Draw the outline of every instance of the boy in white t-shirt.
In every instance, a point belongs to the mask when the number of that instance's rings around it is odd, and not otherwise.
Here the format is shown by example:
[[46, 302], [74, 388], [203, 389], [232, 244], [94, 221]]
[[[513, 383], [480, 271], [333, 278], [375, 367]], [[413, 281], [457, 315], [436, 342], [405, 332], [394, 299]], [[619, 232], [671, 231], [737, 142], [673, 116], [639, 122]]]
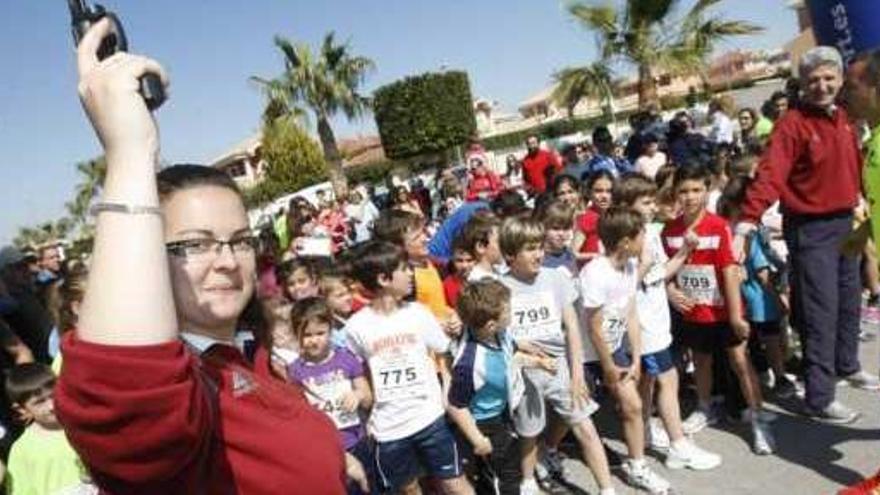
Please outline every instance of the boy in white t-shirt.
[[345, 328], [350, 346], [368, 365], [371, 374], [374, 402], [369, 422], [370, 433], [376, 438], [376, 461], [379, 481], [387, 491], [408, 493], [418, 489], [418, 477], [425, 474], [437, 478], [444, 493], [472, 494], [473, 490], [464, 477], [454, 438], [445, 418], [441, 387], [429, 351], [443, 354], [449, 351], [450, 341], [430, 311], [421, 304], [403, 301], [413, 290], [413, 274], [402, 249], [390, 243], [373, 240], [362, 247], [352, 264], [352, 274], [373, 296], [370, 304], [350, 318]]
[[[653, 494], [668, 494], [671, 485], [648, 466], [644, 456], [644, 431], [642, 413], [642, 402], [638, 392], [641, 350], [641, 333], [635, 307], [636, 286], [638, 281], [636, 256], [641, 252], [644, 235], [644, 228], [640, 215], [626, 208], [612, 207], [603, 214], [598, 223], [598, 234], [607, 251], [582, 268], [580, 275], [582, 304], [585, 309], [584, 321], [587, 326], [590, 340], [585, 346], [586, 356], [585, 375], [602, 378], [602, 382], [618, 402], [624, 437], [629, 456], [622, 466], [623, 471], [630, 483]], [[624, 338], [629, 342], [629, 353]]]
[[[721, 464], [721, 457], [697, 447], [683, 432], [678, 393], [678, 375], [670, 350], [672, 341], [670, 312], [666, 291], [666, 282], [676, 274], [690, 255], [690, 244], [687, 244], [670, 259], [663, 248], [661, 236], [662, 224], [653, 223], [657, 211], [656, 196], [657, 189], [654, 182], [639, 174], [623, 178], [615, 192], [615, 200], [619, 206], [631, 208], [639, 214], [645, 223], [645, 237], [640, 255], [638, 273], [638, 289], [636, 293], [636, 309], [641, 329], [641, 358], [642, 372], [639, 386], [646, 424], [645, 431], [648, 445], [656, 450], [667, 453], [665, 464], [669, 469], [680, 469], [686, 467], [696, 470], [711, 469]], [[657, 407], [665, 429], [651, 420], [655, 386], [658, 390]]]
[[556, 359], [556, 374], [536, 367], [523, 370], [526, 387], [523, 403], [527, 406], [518, 408], [514, 420], [515, 428], [522, 438], [523, 450], [522, 466], [523, 478], [520, 493], [524, 495], [540, 493], [534, 474], [538, 458], [537, 439], [547, 424], [546, 401], [571, 428], [580, 445], [586, 463], [592, 472], [603, 495], [615, 494], [604, 449], [590, 417], [598, 407], [590, 398], [581, 366], [582, 346], [574, 303], [577, 297], [574, 287], [562, 270], [542, 267], [545, 232], [539, 221], [513, 217], [505, 220], [500, 230], [499, 245], [510, 271], [500, 279], [511, 291], [511, 313], [508, 331], [520, 348], [530, 352], [543, 353]]

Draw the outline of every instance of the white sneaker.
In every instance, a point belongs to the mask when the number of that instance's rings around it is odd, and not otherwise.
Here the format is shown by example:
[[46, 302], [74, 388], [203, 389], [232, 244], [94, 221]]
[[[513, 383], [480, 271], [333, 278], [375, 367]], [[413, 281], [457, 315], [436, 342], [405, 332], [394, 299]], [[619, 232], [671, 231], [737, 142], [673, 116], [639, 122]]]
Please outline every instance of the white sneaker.
[[687, 435], [692, 435], [697, 433], [707, 427], [715, 424], [720, 420], [713, 409], [706, 411], [700, 408], [698, 408], [685, 419], [682, 424], [683, 432]]
[[622, 470], [629, 484], [646, 491], [653, 495], [666, 495], [670, 494], [671, 486], [669, 482], [650, 469], [645, 461], [636, 462], [630, 459], [625, 462], [622, 466]]
[[659, 418], [650, 418], [646, 423], [645, 427], [646, 443], [648, 447], [656, 451], [664, 453], [669, 450], [671, 443], [668, 435], [662, 422]]
[[769, 424], [762, 421], [758, 420], [752, 422], [753, 448], [754, 453], [758, 455], [769, 455], [773, 453], [775, 449], [775, 440]]
[[687, 468], [698, 471], [714, 469], [722, 464], [722, 459], [720, 455], [705, 450], [699, 447], [691, 440], [687, 438], [683, 438], [680, 442], [671, 446], [665, 461], [665, 466], [669, 469], [680, 469]]
[[522, 481], [520, 487], [520, 495], [542, 495], [543, 493], [539, 486], [537, 482], [534, 478], [527, 478]]

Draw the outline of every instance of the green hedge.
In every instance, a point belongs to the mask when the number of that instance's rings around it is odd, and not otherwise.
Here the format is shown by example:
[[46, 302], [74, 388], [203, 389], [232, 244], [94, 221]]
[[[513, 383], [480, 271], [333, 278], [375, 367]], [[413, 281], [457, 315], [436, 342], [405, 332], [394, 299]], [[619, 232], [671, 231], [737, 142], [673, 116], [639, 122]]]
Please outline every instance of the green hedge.
[[[484, 147], [488, 150], [497, 150], [523, 146], [527, 135], [536, 134], [541, 140], [553, 139], [582, 131], [588, 134], [596, 127], [600, 125], [607, 125], [611, 122], [609, 117], [603, 115], [595, 117], [559, 120], [523, 130], [489, 137], [482, 140]], [[615, 115], [618, 122], [626, 121], [634, 111], [618, 112]]]
[[451, 71], [442, 73], [429, 73], [400, 80], [377, 89], [373, 96], [373, 111], [386, 156], [394, 160], [443, 151], [463, 143], [476, 132], [476, 123], [473, 111], [473, 104], [467, 74], [461, 71]]

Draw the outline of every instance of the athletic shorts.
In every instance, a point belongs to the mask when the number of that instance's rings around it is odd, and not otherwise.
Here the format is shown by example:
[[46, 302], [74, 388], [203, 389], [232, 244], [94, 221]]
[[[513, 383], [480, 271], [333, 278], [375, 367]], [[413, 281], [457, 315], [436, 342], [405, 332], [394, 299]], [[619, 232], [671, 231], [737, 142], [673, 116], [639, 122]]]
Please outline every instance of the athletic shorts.
[[780, 335], [782, 328], [782, 322], [778, 321], [771, 321], [767, 322], [750, 322], [751, 327], [753, 328], [759, 337], [772, 337]]
[[559, 416], [570, 426], [589, 420], [591, 415], [599, 408], [596, 402], [588, 398], [586, 403], [576, 408], [572, 399], [570, 386], [571, 382], [569, 365], [567, 359], [563, 356], [556, 358], [557, 369], [555, 375], [540, 368], [525, 368], [523, 372], [525, 388], [524, 395], [514, 414], [514, 425], [517, 432], [520, 436], [528, 438], [537, 437], [545, 428], [547, 421], [547, 413], [546, 408], [548, 403]]
[[734, 334], [732, 327], [727, 322], [701, 323], [690, 322], [684, 321], [682, 328], [682, 341], [684, 345], [692, 349], [693, 351], [705, 354], [711, 354], [720, 349], [726, 349], [740, 344], [745, 341]]
[[424, 475], [427, 475], [442, 479], [454, 478], [462, 475], [462, 463], [453, 433], [444, 416], [442, 416], [419, 432], [401, 439], [385, 442], [376, 442], [376, 462], [378, 478], [386, 491], [396, 492], [412, 480]]
[[[588, 362], [583, 364], [584, 369], [585, 379], [590, 386], [594, 399], [599, 400], [603, 395], [602, 389], [604, 380], [604, 374], [601, 365], [599, 361]], [[622, 345], [612, 353], [612, 360], [616, 366], [623, 368], [629, 368], [632, 364], [632, 360], [625, 347]]]
[[675, 366], [672, 354], [669, 347], [657, 352], [641, 356], [642, 371], [653, 378], [661, 375]]

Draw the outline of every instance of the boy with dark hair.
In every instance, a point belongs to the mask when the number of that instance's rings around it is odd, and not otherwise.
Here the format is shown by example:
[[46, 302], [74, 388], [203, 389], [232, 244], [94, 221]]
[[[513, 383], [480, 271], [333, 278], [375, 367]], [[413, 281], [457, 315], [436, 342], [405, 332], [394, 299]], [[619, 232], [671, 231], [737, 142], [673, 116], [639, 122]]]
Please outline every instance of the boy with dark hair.
[[50, 368], [42, 364], [29, 363], [18, 365], [10, 370], [5, 381], [6, 392], [13, 409], [28, 426], [11, 448], [6, 479], [7, 489], [11, 494], [26, 493], [54, 493], [82, 485], [88, 478], [87, 473], [78, 456], [67, 440], [63, 429], [54, 413], [53, 391], [56, 379]]
[[425, 474], [437, 478], [445, 493], [472, 494], [472, 489], [462, 474], [462, 466], [456, 450], [454, 437], [445, 419], [441, 389], [430, 353], [446, 354], [452, 344], [430, 312], [422, 304], [404, 301], [412, 290], [412, 272], [401, 248], [386, 242], [372, 240], [360, 248], [352, 266], [353, 277], [374, 295], [370, 304], [350, 318], [345, 328], [351, 349], [366, 362], [371, 373], [374, 401], [369, 423], [371, 433], [377, 441], [376, 456], [380, 481], [385, 490], [407, 493], [418, 488], [418, 477]]
[[448, 330], [456, 333], [460, 331], [460, 323], [454, 311], [447, 305], [442, 281], [439, 272], [430, 259], [427, 244], [428, 239], [424, 226], [424, 218], [411, 212], [396, 210], [385, 210], [374, 224], [373, 231], [375, 240], [389, 242], [403, 248], [414, 273], [415, 299], [426, 306], [443, 326]]
[[574, 305], [577, 295], [572, 284], [561, 271], [542, 267], [545, 232], [542, 225], [534, 220], [514, 217], [505, 220], [500, 231], [499, 244], [510, 270], [501, 280], [511, 291], [511, 320], [509, 331], [519, 347], [531, 347], [556, 359], [556, 374], [536, 368], [523, 370], [526, 383], [525, 401], [531, 406], [518, 409], [514, 422], [523, 443], [522, 471], [524, 479], [520, 489], [523, 494], [540, 493], [533, 474], [537, 463], [537, 438], [547, 424], [546, 401], [572, 429], [581, 447], [585, 461], [595, 477], [603, 495], [615, 494], [604, 449], [590, 417], [598, 407], [589, 397], [581, 365], [582, 348], [577, 315]]
[[598, 225], [599, 236], [606, 249], [605, 253], [584, 266], [580, 274], [580, 285], [586, 323], [590, 340], [585, 345], [586, 354], [585, 374], [595, 381], [601, 380], [617, 401], [629, 457], [622, 465], [623, 472], [631, 484], [652, 494], [668, 494], [671, 485], [648, 466], [644, 456], [644, 433], [641, 400], [638, 391], [640, 374], [641, 336], [635, 305], [637, 278], [637, 258], [641, 251], [644, 238], [643, 221], [636, 212], [623, 207], [612, 207], [603, 214]]
[[468, 278], [470, 272], [475, 264], [476, 260], [469, 250], [464, 248], [461, 241], [461, 235], [453, 241], [453, 255], [448, 265], [449, 274], [443, 279], [443, 287], [447, 303], [452, 307], [456, 306], [459, 295]]
[[[678, 396], [678, 375], [670, 348], [672, 344], [671, 319], [666, 291], [666, 282], [677, 273], [690, 253], [691, 245], [686, 243], [671, 260], [665, 253], [660, 234], [664, 224], [654, 222], [657, 211], [656, 196], [657, 187], [652, 180], [640, 175], [632, 175], [619, 182], [616, 198], [620, 206], [630, 208], [639, 214], [645, 223], [645, 238], [639, 258], [638, 279], [638, 288], [635, 295], [635, 305], [641, 331], [641, 359], [642, 371], [639, 383], [639, 392], [642, 401], [646, 443], [656, 450], [666, 452], [666, 466], [672, 469], [689, 468], [697, 470], [711, 469], [721, 464], [721, 457], [699, 448], [685, 436], [681, 424], [681, 414]], [[664, 428], [652, 420], [655, 385], [659, 390], [657, 397], [657, 406]]]
[[491, 279], [484, 279], [467, 284], [458, 301], [458, 312], [467, 330], [453, 365], [453, 377], [448, 396], [449, 400], [448, 413], [472, 447], [475, 458], [475, 485], [477, 493], [519, 494], [521, 476], [519, 456], [511, 454], [519, 451], [519, 443], [511, 422], [512, 414], [520, 404], [525, 390], [520, 366], [545, 366], [552, 370], [556, 360], [523, 355], [515, 352], [515, 345], [506, 330], [510, 319], [510, 291], [501, 282]]
[[747, 355], [747, 344], [751, 328], [744, 319], [740, 291], [740, 270], [733, 256], [730, 227], [723, 218], [706, 211], [708, 191], [712, 178], [707, 167], [687, 167], [678, 168], [674, 176], [674, 185], [683, 213], [666, 226], [662, 234], [664, 247], [668, 255], [674, 257], [687, 242], [694, 246], [669, 289], [672, 302], [683, 315], [682, 342], [693, 351], [699, 408], [687, 418], [683, 425], [685, 432], [694, 433], [717, 420], [711, 408], [712, 366], [713, 352], [723, 347], [738, 379], [743, 396], [748, 406], [744, 418], [751, 425], [753, 440], [752, 446], [755, 453], [761, 455], [772, 454], [774, 441], [769, 423], [773, 416], [763, 411], [761, 390], [756, 374]]

